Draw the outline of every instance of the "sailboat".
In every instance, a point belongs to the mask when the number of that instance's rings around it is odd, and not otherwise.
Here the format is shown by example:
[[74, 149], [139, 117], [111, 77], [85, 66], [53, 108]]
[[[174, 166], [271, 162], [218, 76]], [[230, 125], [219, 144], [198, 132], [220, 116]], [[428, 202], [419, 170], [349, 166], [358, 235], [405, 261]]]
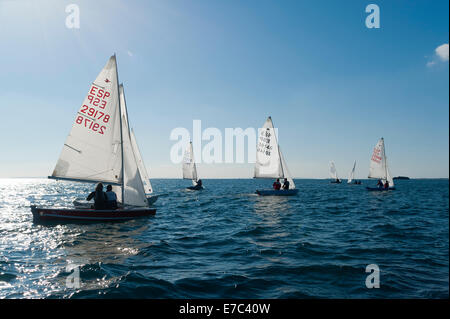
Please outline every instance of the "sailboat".
[[73, 208], [49, 208], [30, 206], [35, 220], [84, 220], [107, 221], [124, 220], [156, 214], [156, 209], [148, 208], [149, 202], [146, 196], [146, 191], [151, 192], [150, 182], [146, 185], [142, 161], [134, 135], [130, 129], [125, 100], [123, 85], [119, 85], [117, 67], [116, 56], [112, 55], [91, 86], [77, 114], [70, 133], [64, 144], [63, 149], [52, 174], [49, 178], [59, 180], [94, 183], [112, 184], [122, 208], [114, 210], [96, 210], [77, 207]]
[[352, 170], [351, 170], [349, 179], [347, 181], [348, 184], [352, 183], [354, 176], [356, 164], [356, 160], [355, 159], [354, 164]]
[[341, 181], [338, 177], [337, 172], [335, 165], [333, 161], [330, 161], [330, 175], [333, 180], [332, 179], [331, 183], [341, 183]]
[[370, 191], [386, 191], [395, 189], [394, 182], [389, 170], [385, 149], [384, 138], [381, 138], [376, 145], [373, 151], [370, 163], [369, 175], [368, 178], [373, 178], [381, 180], [384, 185], [387, 180], [389, 186], [388, 188], [380, 187], [365, 187]]
[[192, 180], [192, 186], [187, 187], [187, 189], [194, 190], [199, 190], [203, 189], [202, 182], [198, 177], [197, 172], [196, 165], [194, 157], [192, 141], [190, 141], [186, 148], [183, 159], [182, 172], [183, 170], [183, 179], [187, 179]]
[[260, 131], [257, 143], [256, 156], [256, 161], [254, 171], [254, 178], [275, 179], [281, 179], [286, 178], [289, 183], [289, 189], [282, 189], [278, 190], [272, 189], [268, 189], [256, 190], [256, 194], [263, 196], [290, 196], [298, 194], [298, 189], [295, 188], [295, 184], [290, 174], [278, 143], [271, 117], [269, 116]]

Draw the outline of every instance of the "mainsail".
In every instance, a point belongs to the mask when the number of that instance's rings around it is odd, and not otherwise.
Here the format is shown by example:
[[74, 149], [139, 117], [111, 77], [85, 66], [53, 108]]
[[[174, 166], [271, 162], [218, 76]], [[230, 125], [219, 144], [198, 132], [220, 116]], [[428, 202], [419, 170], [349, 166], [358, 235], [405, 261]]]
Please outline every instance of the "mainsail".
[[333, 161], [330, 161], [330, 174], [331, 178], [336, 179], [334, 180], [338, 180], [338, 177], [335, 165]]
[[121, 140], [120, 131], [119, 96], [118, 91], [116, 57], [112, 56], [92, 84], [77, 114], [69, 135], [66, 140], [62, 151], [55, 168], [50, 178], [92, 182], [103, 182], [113, 184], [122, 184], [122, 179], [121, 169], [122, 165], [121, 160], [122, 155], [120, 144]]
[[290, 184], [289, 188], [294, 190], [295, 185], [283, 156], [277, 140], [276, 134], [271, 117], [268, 117], [262, 128], [259, 131], [259, 136], [257, 141], [256, 160], [254, 171], [254, 178], [287, 178]]
[[183, 159], [183, 164], [182, 168], [183, 174], [183, 179], [188, 179], [192, 180], [194, 185], [195, 185], [198, 179], [195, 161], [194, 157], [193, 148], [192, 142], [190, 142], [186, 148]]
[[259, 136], [257, 142], [256, 157], [256, 161], [254, 171], [254, 178], [284, 178], [283, 166], [282, 165], [277, 141], [273, 124], [271, 117], [268, 117], [262, 128], [259, 131]]
[[354, 174], [356, 165], [356, 161], [355, 159], [353, 167], [351, 171], [350, 176], [347, 182], [347, 183], [351, 183], [354, 177]]
[[369, 176], [367, 177], [372, 178], [381, 179], [385, 183], [386, 179], [389, 183], [389, 188], [394, 186], [393, 178], [391, 176], [388, 166], [385, 150], [384, 138], [381, 138], [376, 145], [373, 152], [370, 163]]

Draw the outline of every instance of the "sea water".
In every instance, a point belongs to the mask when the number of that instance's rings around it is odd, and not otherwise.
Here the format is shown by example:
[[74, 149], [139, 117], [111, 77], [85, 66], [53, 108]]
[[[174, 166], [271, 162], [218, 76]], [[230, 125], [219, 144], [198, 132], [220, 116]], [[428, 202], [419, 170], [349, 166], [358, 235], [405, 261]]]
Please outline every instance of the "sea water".
[[[254, 194], [255, 189], [272, 186], [270, 180], [204, 180], [205, 189], [201, 191], [184, 190], [192, 183], [181, 180], [152, 180], [153, 187], [161, 196], [155, 204], [158, 213], [152, 217], [117, 223], [71, 224], [33, 224], [30, 204], [69, 207], [75, 198], [87, 196], [94, 186], [89, 184], [61, 182], [43, 179], [0, 179], [0, 298], [319, 298], [449, 298], [449, 179], [396, 180], [397, 190], [388, 192], [367, 192], [365, 186], [374, 186], [376, 181], [363, 180], [363, 185], [331, 184], [329, 180], [295, 180], [300, 194], [292, 197], [261, 197]], [[368, 265], [376, 265], [379, 270], [379, 288], [367, 288], [366, 279], [373, 273], [365, 271]]]

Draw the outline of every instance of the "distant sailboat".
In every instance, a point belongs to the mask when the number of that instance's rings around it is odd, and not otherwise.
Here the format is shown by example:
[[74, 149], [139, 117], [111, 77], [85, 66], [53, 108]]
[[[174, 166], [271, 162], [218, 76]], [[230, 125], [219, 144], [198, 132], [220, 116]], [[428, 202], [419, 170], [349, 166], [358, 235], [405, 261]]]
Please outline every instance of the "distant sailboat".
[[202, 182], [202, 181], [198, 179], [196, 165], [194, 157], [192, 141], [191, 143], [190, 141], [186, 148], [183, 159], [183, 164], [182, 168], [183, 174], [183, 179], [187, 179], [192, 180], [192, 182], [193, 186], [187, 187], [188, 189], [193, 190], [199, 190], [203, 189]]
[[371, 191], [384, 191], [391, 190], [395, 189], [394, 182], [389, 170], [385, 149], [384, 138], [381, 138], [376, 145], [373, 151], [370, 163], [369, 175], [368, 178], [380, 179], [384, 186], [387, 180], [389, 186], [388, 188], [380, 187], [365, 187]]
[[256, 160], [254, 172], [254, 178], [277, 179], [281, 179], [286, 178], [289, 183], [289, 189], [282, 189], [278, 190], [272, 189], [257, 190], [256, 194], [263, 196], [268, 196], [272, 195], [281, 196], [285, 196], [296, 195], [299, 190], [295, 188], [295, 184], [290, 174], [277, 140], [273, 123], [271, 117], [268, 117], [261, 130], [257, 141]]
[[350, 173], [350, 176], [347, 182], [349, 184], [353, 181], [355, 170], [356, 165], [356, 161], [355, 159], [353, 167]]
[[118, 200], [123, 203], [124, 208], [115, 210], [96, 210], [79, 208], [75, 209], [57, 209], [32, 207], [33, 217], [39, 220], [53, 219], [66, 220], [95, 220], [100, 221], [121, 220], [151, 215], [157, 210], [148, 208], [149, 203], [146, 197], [146, 192], [138, 162], [137, 156], [142, 160], [139, 153], [136, 157], [135, 149], [137, 145], [135, 139], [133, 144], [128, 119], [123, 87], [118, 84], [117, 62], [114, 54], [109, 60], [92, 84], [86, 97], [77, 114], [70, 133], [65, 142], [60, 157], [52, 174], [49, 178], [53, 179], [82, 182], [111, 184], [117, 191]]
[[333, 180], [332, 179], [331, 183], [341, 183], [341, 181], [338, 177], [337, 172], [335, 165], [333, 161], [330, 161], [330, 175]]

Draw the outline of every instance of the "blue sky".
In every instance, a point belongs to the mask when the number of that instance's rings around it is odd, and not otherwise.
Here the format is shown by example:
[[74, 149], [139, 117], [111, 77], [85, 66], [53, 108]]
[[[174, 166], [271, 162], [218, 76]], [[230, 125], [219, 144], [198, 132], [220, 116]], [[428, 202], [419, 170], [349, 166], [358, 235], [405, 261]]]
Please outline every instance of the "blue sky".
[[[448, 1], [255, 1], [221, 1], [215, 0], [171, 1], [55, 1], [0, 0], [0, 107], [2, 118], [0, 129], [0, 177], [48, 176], [53, 169], [78, 109], [91, 84], [112, 53], [117, 53], [120, 80], [125, 84], [129, 116], [151, 177], [181, 177], [181, 166], [171, 163], [169, 153], [175, 142], [168, 139], [173, 128], [182, 127], [192, 130], [193, 119], [202, 120], [202, 127], [233, 128], [260, 127], [270, 114], [279, 130], [279, 140], [291, 172], [295, 177], [314, 178], [328, 177], [328, 162], [333, 159], [340, 175], [346, 178], [353, 162], [357, 161], [356, 178], [366, 178], [372, 149], [380, 137], [384, 136], [392, 174], [416, 177], [449, 177], [449, 63], [436, 55], [435, 49], [449, 41]], [[199, 164], [200, 177], [252, 177], [253, 164]], [[380, 8], [381, 29], [367, 29], [365, 6], [375, 2]], [[65, 25], [67, 4], [76, 3], [80, 9], [80, 29], [68, 29]]]

